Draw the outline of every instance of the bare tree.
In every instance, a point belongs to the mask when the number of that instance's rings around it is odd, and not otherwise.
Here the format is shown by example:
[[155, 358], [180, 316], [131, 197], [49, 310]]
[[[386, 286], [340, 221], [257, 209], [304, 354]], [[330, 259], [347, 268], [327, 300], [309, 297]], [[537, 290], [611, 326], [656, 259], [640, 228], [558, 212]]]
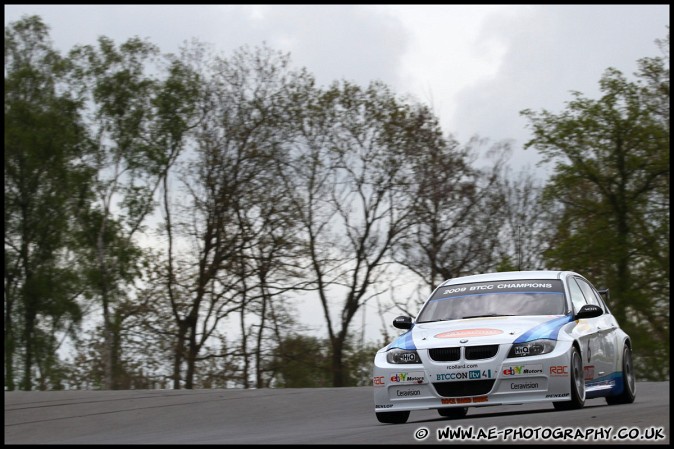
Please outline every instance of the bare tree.
[[[179, 199], [165, 205], [166, 229], [170, 234], [171, 254], [180, 241], [180, 264], [177, 255], [170, 258], [169, 263], [173, 288], [169, 297], [176, 328], [173, 376], [175, 388], [193, 388], [197, 362], [214, 357], [241, 357], [243, 373], [241, 379], [244, 387], [249, 387], [252, 370], [248, 342], [253, 322], [248, 322], [248, 314], [253, 306], [261, 305], [260, 317], [264, 320], [269, 299], [288, 287], [283, 285], [278, 292], [272, 284], [278, 262], [294, 246], [286, 228], [291, 222], [279, 199], [285, 196], [274, 187], [274, 176], [288, 136], [286, 118], [294, 89], [306, 82], [304, 72], [291, 72], [288, 57], [264, 47], [252, 51], [244, 47], [229, 58], [200, 59], [204, 92], [199, 104], [204, 117], [192, 134], [194, 148], [181, 163], [178, 178], [182, 186]], [[221, 323], [233, 313], [238, 313], [241, 336], [241, 348], [227, 352], [201, 351], [218, 346], [209, 343], [223, 338]], [[257, 337], [264, 328], [262, 321]]]
[[549, 235], [551, 216], [555, 211], [552, 205], [548, 206], [542, 198], [543, 187], [541, 182], [530, 172], [526, 170], [522, 171], [517, 174], [512, 174], [506, 168], [497, 188], [501, 189], [503, 200], [503, 211], [505, 220], [499, 231], [498, 260], [500, 261], [497, 267], [498, 271], [543, 269], [545, 265], [543, 258], [543, 253], [549, 243]]
[[283, 176], [290, 192], [294, 192], [294, 211], [303, 231], [313, 284], [322, 306], [330, 344], [333, 386], [343, 386], [345, 381], [344, 350], [355, 313], [377, 294], [371, 287], [381, 280], [391, 262], [391, 249], [409, 227], [409, 197], [406, 192], [411, 182], [412, 171], [406, 156], [417, 151], [427, 135], [438, 135], [436, 122], [425, 108], [407, 104], [394, 97], [384, 85], [375, 82], [365, 89], [348, 83], [336, 84], [308, 101], [301, 122], [301, 143], [296, 147], [294, 161]]
[[415, 184], [407, 191], [413, 210], [411, 229], [396, 247], [395, 260], [419, 278], [420, 282], [415, 295], [407, 296], [404, 300], [396, 299], [397, 307], [408, 314], [419, 306], [439, 283], [449, 278], [492, 270], [498, 264], [497, 251], [500, 244], [499, 233], [505, 222], [505, 207], [503, 193], [499, 185], [504, 164], [509, 154], [509, 145], [501, 143], [492, 146], [489, 151], [496, 157], [489, 169], [479, 169], [475, 167], [480, 148], [487, 142], [474, 138], [463, 147], [451, 136], [446, 139], [438, 139], [435, 144], [425, 146], [412, 156], [414, 166]]

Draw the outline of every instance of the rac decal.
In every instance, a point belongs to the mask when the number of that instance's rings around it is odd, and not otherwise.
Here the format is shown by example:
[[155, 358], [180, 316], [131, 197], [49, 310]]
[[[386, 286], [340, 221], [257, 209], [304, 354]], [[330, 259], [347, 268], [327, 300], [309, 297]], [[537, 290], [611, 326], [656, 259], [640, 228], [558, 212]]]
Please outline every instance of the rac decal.
[[551, 376], [557, 376], [568, 377], [569, 375], [568, 366], [564, 365], [560, 365], [558, 366], [550, 366], [549, 371]]

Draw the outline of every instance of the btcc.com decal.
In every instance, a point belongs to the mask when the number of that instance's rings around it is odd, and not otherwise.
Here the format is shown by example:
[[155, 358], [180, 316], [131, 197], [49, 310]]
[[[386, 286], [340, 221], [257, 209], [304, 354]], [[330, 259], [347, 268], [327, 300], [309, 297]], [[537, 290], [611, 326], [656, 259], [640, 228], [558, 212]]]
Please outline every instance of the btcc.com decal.
[[438, 428], [433, 435], [427, 427], [418, 428], [414, 433], [415, 440], [420, 441], [426, 440], [430, 436], [434, 436], [437, 441], [487, 441], [491, 440], [522, 441], [536, 440], [545, 441], [640, 441], [646, 442], [661, 441], [666, 439], [664, 427], [648, 427], [643, 429], [636, 427], [599, 427], [579, 428], [557, 427], [528, 427], [524, 428], [518, 427], [500, 429], [496, 427], [481, 428], [457, 426], [457, 427], [448, 426], [443, 428]]

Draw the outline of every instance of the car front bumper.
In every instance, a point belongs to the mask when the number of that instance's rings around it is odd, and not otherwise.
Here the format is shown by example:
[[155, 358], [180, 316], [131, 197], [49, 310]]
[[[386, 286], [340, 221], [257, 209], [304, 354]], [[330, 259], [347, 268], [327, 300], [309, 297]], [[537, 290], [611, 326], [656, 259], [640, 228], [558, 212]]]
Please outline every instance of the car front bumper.
[[465, 407], [561, 401], [570, 400], [570, 376], [569, 359], [570, 343], [560, 341], [551, 353], [538, 356], [515, 358], [507, 358], [511, 345], [501, 345], [496, 356], [485, 360], [466, 360], [443, 362], [431, 360], [427, 349], [417, 349], [422, 364], [391, 364], [386, 361], [386, 352], [381, 351], [376, 354], [373, 372], [373, 383], [375, 412], [433, 409], [452, 407]]

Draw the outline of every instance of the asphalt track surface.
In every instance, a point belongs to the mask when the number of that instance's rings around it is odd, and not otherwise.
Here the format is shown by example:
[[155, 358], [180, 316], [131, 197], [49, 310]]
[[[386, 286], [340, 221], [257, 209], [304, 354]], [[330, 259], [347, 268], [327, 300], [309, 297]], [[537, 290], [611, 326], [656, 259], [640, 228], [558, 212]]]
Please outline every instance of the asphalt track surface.
[[[374, 444], [438, 443], [443, 444], [528, 444], [670, 444], [669, 382], [638, 382], [636, 402], [632, 404], [608, 406], [603, 398], [588, 400], [582, 410], [557, 411], [549, 404], [486, 407], [470, 409], [466, 418], [455, 420], [440, 417], [435, 410], [412, 412], [407, 424], [380, 424], [374, 415], [372, 387], [303, 389], [219, 390], [52, 391], [48, 392], [5, 392], [5, 444]], [[440, 431], [460, 428], [474, 432], [471, 440], [445, 440]], [[536, 432], [542, 437], [558, 432], [567, 432], [566, 439], [534, 439]], [[602, 440], [598, 429], [609, 429], [610, 440]], [[510, 439], [504, 442], [502, 436], [507, 432]]]

